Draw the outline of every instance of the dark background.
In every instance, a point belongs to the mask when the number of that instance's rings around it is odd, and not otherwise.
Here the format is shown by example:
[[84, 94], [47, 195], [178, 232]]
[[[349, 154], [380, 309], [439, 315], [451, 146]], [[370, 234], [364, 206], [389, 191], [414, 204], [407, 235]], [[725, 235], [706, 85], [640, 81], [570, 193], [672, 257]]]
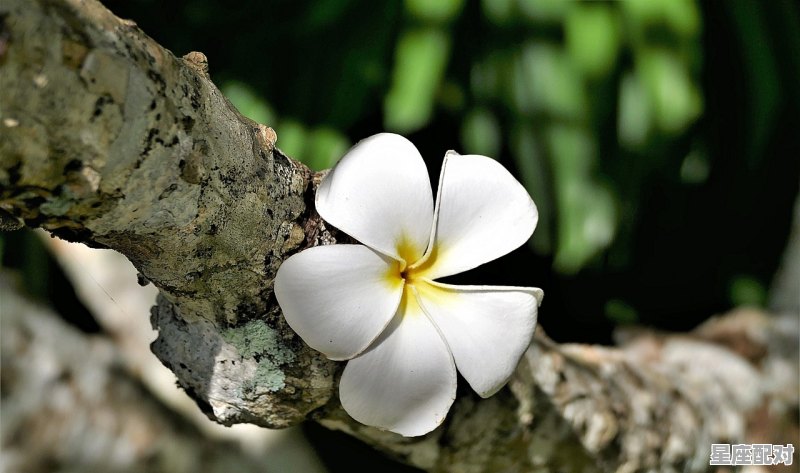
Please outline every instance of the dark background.
[[[633, 321], [672, 330], [687, 330], [708, 317], [740, 304], [763, 304], [785, 244], [800, 176], [800, 27], [797, 4], [787, 1], [694, 2], [669, 0], [638, 2], [390, 1], [346, 0], [230, 2], [209, 0], [105, 0], [105, 4], [119, 16], [135, 20], [142, 29], [179, 56], [196, 49], [208, 55], [213, 79], [246, 114], [276, 129], [279, 148], [317, 168], [330, 167], [351, 143], [382, 130], [400, 132], [413, 141], [427, 159], [434, 180], [446, 149], [494, 156], [519, 175], [534, 197], [543, 219], [530, 246], [464, 277], [483, 283], [511, 283], [543, 287], [546, 294], [540, 324], [559, 341], [608, 342], [612, 323]], [[625, 81], [639, 83], [631, 97], [622, 98]], [[646, 111], [625, 116], [623, 101]]]

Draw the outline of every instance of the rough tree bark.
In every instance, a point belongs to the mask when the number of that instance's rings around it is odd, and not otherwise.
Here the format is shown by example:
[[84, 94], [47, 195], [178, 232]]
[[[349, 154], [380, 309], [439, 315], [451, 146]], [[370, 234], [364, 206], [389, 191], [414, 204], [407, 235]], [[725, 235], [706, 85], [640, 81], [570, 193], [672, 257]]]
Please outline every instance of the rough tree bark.
[[342, 366], [309, 349], [286, 325], [272, 293], [272, 280], [283, 258], [304, 248], [348, 238], [322, 223], [312, 205], [317, 176], [276, 149], [274, 131], [241, 116], [210, 81], [204, 56], [195, 52], [178, 59], [147, 36], [132, 22], [117, 18], [94, 0], [5, 0], [0, 6], [0, 220], [4, 229], [38, 225], [63, 238], [120, 251], [161, 291], [151, 319], [161, 334], [151, 348], [210, 417], [223, 424], [248, 422], [276, 429], [309, 419], [356, 436], [406, 462], [433, 471], [706, 471], [711, 442], [796, 441], [789, 413], [797, 410], [797, 315], [779, 318], [748, 312], [710, 322], [691, 335], [632, 334], [620, 348], [554, 344], [539, 332], [508, 387], [494, 397], [483, 401], [464, 388], [444, 425], [424, 438], [408, 439], [357, 424], [343, 413], [335, 392]]
[[209, 439], [193, 424], [162, 403], [128, 372], [115, 345], [106, 337], [81, 333], [45, 308], [32, 304], [18, 295], [13, 281], [0, 272], [0, 306], [4, 315], [0, 319], [0, 349], [3, 410], [2, 433], [3, 471], [35, 473], [42, 472], [77, 472], [82, 471], [125, 472], [218, 473], [234, 471], [245, 473], [271, 471], [264, 460], [252, 458], [234, 442]]

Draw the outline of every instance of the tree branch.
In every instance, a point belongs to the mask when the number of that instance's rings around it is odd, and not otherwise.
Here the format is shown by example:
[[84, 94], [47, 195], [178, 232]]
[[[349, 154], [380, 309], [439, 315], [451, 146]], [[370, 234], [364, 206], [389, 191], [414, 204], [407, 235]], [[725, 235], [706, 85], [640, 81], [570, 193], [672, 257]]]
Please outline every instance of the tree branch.
[[4, 315], [0, 320], [3, 399], [2, 445], [4, 470], [33, 472], [56, 471], [134, 471], [146, 473], [171, 472], [262, 472], [269, 468], [265, 459], [251, 456], [235, 441], [215, 439], [203, 433], [192, 423], [160, 401], [130, 373], [115, 345], [106, 337], [81, 333], [49, 311], [22, 298], [16, 291], [11, 274], [0, 270], [0, 298]]
[[[178, 376], [183, 386], [221, 423], [252, 422], [273, 428], [295, 424], [330, 398], [335, 365], [303, 345], [285, 324], [270, 291], [275, 272], [286, 254], [332, 236], [312, 219], [305, 203], [313, 195], [311, 171], [274, 150], [274, 132], [241, 116], [210, 81], [197, 52], [179, 60], [140, 31], [132, 22], [118, 19], [96, 1], [40, 1], [14, 0], [3, 3], [2, 118], [0, 149], [0, 208], [31, 226], [41, 226], [61, 238], [120, 251], [162, 292], [152, 318], [162, 332], [152, 349]], [[263, 349], [243, 360], [233, 342], [246, 340], [256, 335]]]
[[619, 349], [555, 344], [539, 333], [509, 385], [495, 397], [483, 401], [464, 388], [443, 427], [422, 438], [408, 439], [357, 424], [342, 412], [335, 391], [342, 364], [332, 362], [305, 346], [285, 323], [271, 291], [275, 271], [286, 256], [306, 247], [337, 242], [337, 233], [318, 218], [312, 204], [317, 176], [276, 149], [274, 131], [240, 116], [209, 79], [204, 55], [192, 52], [180, 60], [145, 35], [131, 22], [119, 19], [94, 0], [6, 0], [0, 8], [0, 221], [4, 229], [38, 225], [65, 239], [119, 250], [161, 291], [151, 317], [160, 334], [152, 349], [211, 418], [225, 424], [249, 422], [272, 428], [296, 424], [309, 416], [330, 428], [342, 429], [412, 464], [434, 471], [705, 471], [711, 442], [744, 441], [753, 432], [750, 415], [762, 414], [762, 424], [782, 433], [781, 414], [797, 405], [797, 317], [774, 319], [754, 312], [712, 322], [690, 337], [640, 333]]

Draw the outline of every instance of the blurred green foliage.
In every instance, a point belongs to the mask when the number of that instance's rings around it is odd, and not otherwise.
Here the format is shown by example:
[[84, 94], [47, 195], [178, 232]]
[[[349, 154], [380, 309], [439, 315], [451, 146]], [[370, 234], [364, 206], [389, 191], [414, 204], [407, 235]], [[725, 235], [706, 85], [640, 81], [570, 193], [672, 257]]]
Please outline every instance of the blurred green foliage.
[[445, 150], [484, 154], [500, 160], [521, 178], [540, 210], [540, 224], [529, 246], [508, 260], [478, 270], [492, 282], [543, 286], [548, 296], [542, 323], [555, 338], [603, 340], [612, 323], [644, 322], [675, 329], [687, 328], [716, 312], [741, 303], [763, 304], [788, 232], [791, 207], [798, 188], [800, 39], [797, 5], [790, 1], [735, 0], [703, 3], [692, 0], [635, 0], [586, 2], [557, 0], [388, 0], [280, 0], [237, 3], [235, 9], [221, 0], [104, 0], [114, 13], [137, 20], [142, 29], [179, 55], [198, 49], [209, 57], [213, 80], [244, 115], [275, 128], [280, 149], [315, 169], [329, 168], [355, 141], [380, 131], [402, 132], [418, 145], [435, 177]]

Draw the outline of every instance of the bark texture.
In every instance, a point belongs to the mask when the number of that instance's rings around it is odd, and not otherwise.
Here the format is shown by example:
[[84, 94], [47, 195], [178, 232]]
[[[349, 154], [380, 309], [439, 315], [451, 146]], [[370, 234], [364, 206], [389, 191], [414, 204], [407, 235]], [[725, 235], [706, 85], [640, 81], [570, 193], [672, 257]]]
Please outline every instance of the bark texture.
[[155, 473], [168, 471], [176, 473], [213, 472], [268, 472], [270, 465], [263, 459], [252, 458], [234, 442], [213, 440], [204, 435], [191, 423], [163, 404], [129, 374], [116, 347], [107, 337], [87, 335], [68, 325], [49, 310], [23, 299], [13, 287], [8, 273], [0, 272], [0, 307], [2, 311], [0, 341], [3, 417], [1, 433], [4, 471], [33, 473], [98, 471]]
[[210, 82], [202, 54], [193, 53], [180, 60], [154, 42], [129, 21], [118, 19], [96, 1], [8, 1], [0, 6], [2, 20], [0, 134], [0, 210], [30, 226], [40, 226], [67, 240], [115, 249], [127, 256], [144, 276], [162, 291], [152, 317], [161, 334], [152, 351], [177, 374], [182, 384], [214, 418], [223, 423], [252, 422], [272, 428], [295, 424], [331, 397], [334, 364], [309, 349], [287, 328], [271, 293], [273, 276], [286, 253], [316, 242], [304, 229], [311, 223], [306, 204], [313, 192], [309, 170], [274, 150], [274, 131], [243, 118]]
[[408, 439], [354, 423], [341, 409], [335, 391], [342, 364], [332, 362], [305, 346], [285, 323], [272, 293], [273, 276], [284, 257], [306, 247], [337, 242], [335, 230], [326, 228], [312, 208], [314, 187], [320, 177], [276, 150], [273, 130], [243, 118], [209, 81], [204, 55], [192, 52], [179, 60], [127, 21], [119, 19], [94, 0], [5, 0], [0, 7], [0, 215], [3, 227], [40, 226], [65, 239], [121, 251], [160, 292], [151, 320], [161, 333], [152, 348], [211, 418], [225, 424], [249, 422], [268, 427], [289, 426], [310, 417], [329, 427], [344, 430], [409, 463], [433, 471], [481, 472], [570, 471], [706, 471], [710, 444], [752, 441], [798, 442], [790, 413], [797, 411], [798, 316], [772, 317], [751, 310], [710, 322], [689, 336], [629, 332], [618, 348], [555, 344], [539, 332], [507, 388], [485, 401], [463, 389], [443, 427], [422, 438]]

